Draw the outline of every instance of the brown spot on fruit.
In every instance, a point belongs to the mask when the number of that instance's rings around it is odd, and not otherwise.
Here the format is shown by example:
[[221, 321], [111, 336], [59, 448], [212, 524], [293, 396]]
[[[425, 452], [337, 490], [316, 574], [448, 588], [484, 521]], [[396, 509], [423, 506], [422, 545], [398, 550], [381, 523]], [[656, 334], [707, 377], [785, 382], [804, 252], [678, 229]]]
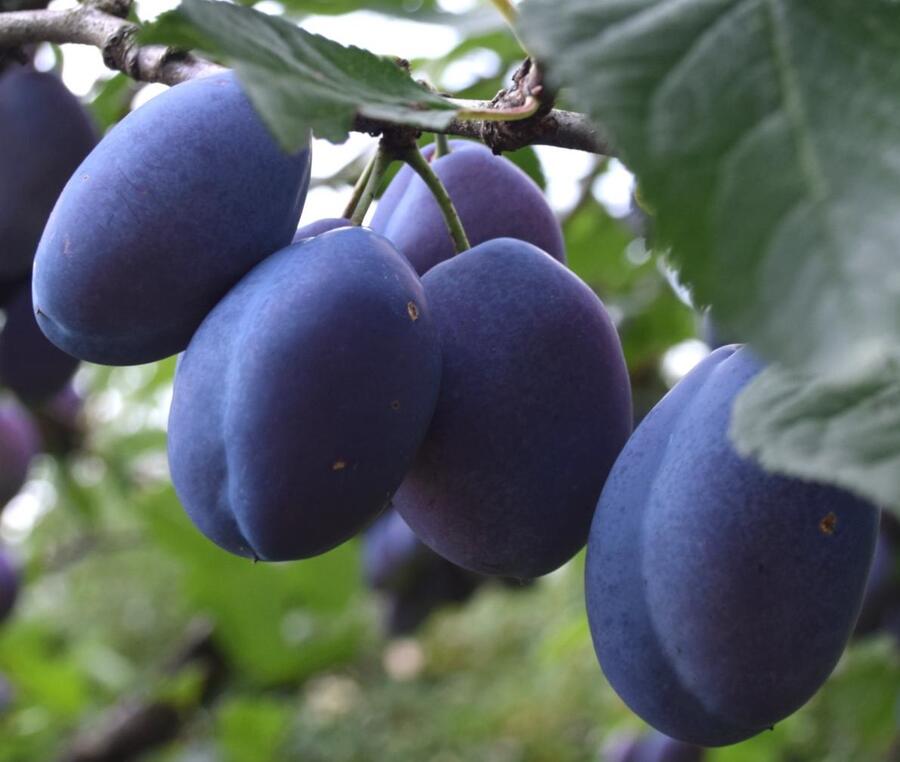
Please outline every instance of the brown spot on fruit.
[[407, 311], [411, 320], [416, 321], [419, 316], [419, 310], [415, 302], [411, 301], [407, 305]]
[[819, 528], [822, 533], [828, 535], [832, 535], [836, 529], [837, 521], [837, 516], [832, 512], [830, 512], [819, 521]]
[[333, 463], [332, 468], [333, 471], [340, 471], [346, 468], [346, 461], [342, 460], [338, 460]]
[[398, 400], [393, 400], [390, 405], [392, 410], [396, 411], [400, 409], [400, 401]]

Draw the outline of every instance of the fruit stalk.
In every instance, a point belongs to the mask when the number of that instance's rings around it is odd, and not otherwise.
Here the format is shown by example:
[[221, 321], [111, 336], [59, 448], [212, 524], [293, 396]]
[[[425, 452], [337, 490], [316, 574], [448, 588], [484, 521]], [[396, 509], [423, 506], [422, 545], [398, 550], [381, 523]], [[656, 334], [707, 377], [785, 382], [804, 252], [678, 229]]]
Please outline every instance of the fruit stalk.
[[451, 149], [446, 135], [439, 133], [435, 133], [435, 150], [434, 157], [437, 158], [447, 155], [451, 152]]
[[446, 189], [427, 161], [417, 147], [413, 146], [400, 151], [399, 157], [411, 167], [420, 177], [432, 193], [441, 211], [447, 225], [448, 230], [453, 240], [456, 253], [461, 253], [471, 247], [459, 216]]
[[351, 219], [359, 204], [366, 190], [375, 165], [378, 159], [377, 151], [369, 160], [366, 164], [355, 185], [351, 197], [348, 202], [342, 215], [343, 218]]
[[[350, 214], [350, 205], [343, 216], [350, 218], [351, 224], [357, 226], [361, 225], [369, 208], [386, 170], [394, 159], [393, 155], [380, 145], [370, 164], [363, 173], [358, 185], [362, 184], [362, 190]], [[366, 178], [363, 184], [362, 177]], [[356, 189], [353, 194], [356, 196]]]

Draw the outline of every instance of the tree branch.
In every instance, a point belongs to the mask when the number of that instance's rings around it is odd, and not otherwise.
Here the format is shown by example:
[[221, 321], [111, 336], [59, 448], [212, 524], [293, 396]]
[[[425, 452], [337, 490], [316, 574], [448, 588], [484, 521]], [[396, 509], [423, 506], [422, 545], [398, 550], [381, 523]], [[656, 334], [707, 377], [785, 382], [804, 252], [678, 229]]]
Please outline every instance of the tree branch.
[[132, 23], [87, 5], [60, 11], [48, 10], [17, 11], [0, 14], [0, 48], [12, 48], [31, 43], [48, 42], [59, 44], [71, 43], [89, 45], [100, 49], [107, 67], [120, 71], [137, 80], [147, 82], [160, 82], [173, 85], [188, 79], [221, 70], [219, 66], [208, 61], [158, 45], [141, 46], [136, 43], [135, 36], [139, 27]]
[[200, 686], [196, 694], [176, 702], [174, 698], [126, 697], [110, 710], [97, 725], [88, 728], [78, 735], [59, 758], [59, 762], [126, 762], [140, 758], [147, 752], [165, 745], [176, 738], [184, 726], [199, 709], [210, 704], [220, 692], [228, 676], [228, 666], [224, 656], [215, 641], [213, 624], [199, 619], [190, 623], [187, 633], [164, 671], [167, 676], [176, 676], [186, 668], [199, 669]]
[[[0, 49], [42, 42], [84, 44], [99, 48], [108, 67], [143, 82], [161, 82], [170, 85], [222, 70], [220, 66], [204, 59], [160, 45], [138, 45], [136, 41], [137, 25], [90, 5], [83, 5], [69, 10], [31, 10], [0, 13]], [[610, 153], [607, 144], [587, 117], [578, 113], [554, 109], [527, 119], [503, 121], [454, 119], [441, 132], [448, 135], [475, 138], [487, 142], [495, 152], [514, 150], [527, 145], [548, 145], [603, 154]], [[354, 123], [353, 130], [376, 135], [395, 125], [389, 122], [358, 117]], [[463, 111], [477, 112], [497, 107], [496, 101], [452, 100]]]

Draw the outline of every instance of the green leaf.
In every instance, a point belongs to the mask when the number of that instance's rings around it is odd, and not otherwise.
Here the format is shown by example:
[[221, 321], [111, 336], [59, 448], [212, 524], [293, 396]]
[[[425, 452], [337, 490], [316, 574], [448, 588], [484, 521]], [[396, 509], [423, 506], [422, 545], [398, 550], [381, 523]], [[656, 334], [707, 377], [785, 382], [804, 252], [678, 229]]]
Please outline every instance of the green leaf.
[[251, 698], [230, 697], [218, 711], [216, 718], [218, 744], [223, 753], [223, 759], [227, 762], [272, 762], [284, 758], [280, 752], [286, 738], [292, 714], [292, 706], [286, 701], [255, 696]]
[[655, 260], [622, 221], [612, 218], [598, 202], [589, 198], [579, 205], [565, 222], [564, 228], [569, 267], [592, 287], [617, 317], [617, 327], [629, 369], [639, 371], [657, 363], [660, 357], [669, 347], [694, 334], [694, 320], [691, 310], [679, 300], [667, 283]]
[[[404, 0], [285, 0], [284, 5], [292, 11], [320, 15], [338, 15], [361, 10], [369, 10], [390, 15], [405, 16], [420, 14], [428, 15], [435, 13], [435, 4], [433, 0], [417, 3], [418, 7], [414, 10], [410, 9], [410, 4]], [[253, 0], [247, 0], [246, 4], [252, 4]]]
[[356, 47], [346, 47], [318, 35], [310, 34], [287, 20], [228, 3], [203, 0], [186, 0], [180, 8], [161, 17], [153, 28], [142, 35], [142, 39], [198, 49], [234, 67], [256, 108], [285, 147], [294, 150], [306, 144], [310, 129], [318, 136], [336, 142], [345, 140], [356, 116], [405, 124], [428, 130], [444, 128], [457, 111], [444, 99], [415, 82], [397, 63]]
[[767, 469], [796, 476], [840, 485], [900, 513], [900, 356], [866, 368], [849, 378], [811, 378], [800, 373], [772, 366], [761, 373], [737, 399], [733, 416], [731, 434], [740, 453], [756, 457]]
[[122, 74], [117, 74], [103, 84], [99, 92], [90, 104], [91, 112], [102, 130], [106, 130], [118, 121], [128, 113], [129, 104], [136, 89], [134, 81]]
[[876, 0], [569, 0], [561, 14], [558, 0], [527, 0], [522, 9], [520, 32], [532, 52], [543, 61], [552, 83], [571, 88], [572, 105], [601, 122], [625, 161], [639, 175], [642, 191], [657, 212], [657, 229], [699, 302], [712, 304], [729, 332], [749, 338], [767, 357], [823, 371], [838, 363], [851, 368], [893, 351], [900, 341], [900, 159], [900, 4]]
[[272, 684], [301, 678], [327, 666], [345, 661], [355, 652], [361, 632], [359, 614], [350, 603], [357, 597], [360, 577], [355, 543], [346, 543], [328, 553], [297, 563], [254, 563], [221, 550], [199, 532], [187, 518], [171, 490], [147, 497], [140, 505], [140, 516], [146, 523], [149, 537], [167, 554], [167, 562], [179, 564], [182, 592], [216, 623], [216, 635], [231, 664], [256, 683]]

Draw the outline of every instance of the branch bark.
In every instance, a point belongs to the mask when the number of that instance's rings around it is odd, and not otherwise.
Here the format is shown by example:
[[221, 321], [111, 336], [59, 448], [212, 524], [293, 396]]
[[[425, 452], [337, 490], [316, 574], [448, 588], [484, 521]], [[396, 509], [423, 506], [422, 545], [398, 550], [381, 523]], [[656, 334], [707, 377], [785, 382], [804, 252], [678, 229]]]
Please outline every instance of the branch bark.
[[[191, 54], [158, 45], [139, 45], [136, 40], [137, 25], [90, 5], [83, 5], [69, 10], [31, 10], [0, 13], [0, 50], [41, 42], [86, 44], [100, 49], [108, 67], [143, 82], [160, 82], [171, 85], [222, 70], [221, 66]], [[528, 145], [555, 146], [601, 154], [610, 154], [606, 142], [586, 116], [575, 112], [554, 109], [528, 119], [505, 122], [455, 119], [441, 133], [484, 140], [497, 152], [512, 150]], [[359, 117], [354, 124], [354, 130], [376, 135], [396, 125], [389, 122]], [[478, 111], [492, 108], [494, 101], [453, 100], [454, 104], [467, 111]]]
[[219, 71], [222, 67], [208, 61], [158, 45], [139, 46], [135, 37], [139, 26], [94, 7], [84, 5], [68, 10], [37, 10], [0, 13], [0, 48], [12, 48], [32, 43], [47, 42], [59, 44], [73, 43], [93, 46], [101, 50], [106, 65], [139, 81], [163, 83], [173, 85], [191, 78]]

